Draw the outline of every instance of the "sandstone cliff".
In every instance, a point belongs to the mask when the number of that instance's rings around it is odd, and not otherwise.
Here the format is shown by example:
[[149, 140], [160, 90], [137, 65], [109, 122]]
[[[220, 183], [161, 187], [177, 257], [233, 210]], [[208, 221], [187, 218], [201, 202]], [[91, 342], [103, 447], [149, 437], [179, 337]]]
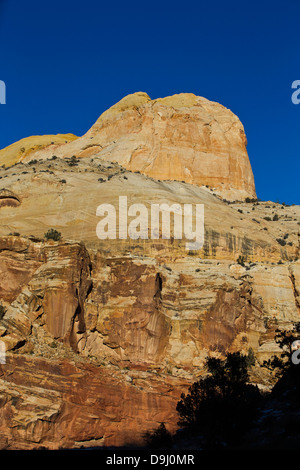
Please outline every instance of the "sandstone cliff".
[[[245, 147], [245, 139], [240, 122], [232, 113], [219, 105], [193, 95], [183, 95], [152, 101], [147, 95], [138, 93], [126, 98], [103, 114], [88, 133], [72, 142], [34, 152], [26, 159], [0, 169], [0, 302], [6, 311], [0, 321], [0, 339], [5, 345], [7, 363], [0, 366], [0, 447], [20, 449], [118, 445], [141, 442], [143, 433], [164, 421], [171, 431], [176, 428], [176, 402], [191, 382], [203, 374], [203, 361], [207, 355], [221, 356], [227, 351], [254, 352], [258, 361], [252, 373], [254, 382], [267, 387], [270, 378], [260, 366], [262, 361], [278, 351], [274, 338], [275, 328], [287, 328], [300, 318], [299, 224], [300, 208], [266, 201], [244, 202], [245, 196], [255, 196], [253, 177]], [[99, 218], [95, 213], [99, 204], [118, 204], [118, 195], [127, 196], [128, 205], [143, 204], [148, 208], [153, 202], [203, 204], [205, 212], [205, 234], [203, 248], [187, 251], [184, 240], [168, 239], [98, 239], [96, 229]], [[44, 235], [50, 227], [63, 234], [60, 241], [46, 240]], [[194, 166], [198, 156], [207, 172], [197, 173]], [[203, 128], [208, 128], [207, 152], [203, 152]], [[223, 162], [232, 169], [226, 173], [220, 162], [215, 168], [213, 161]], [[117, 211], [117, 229], [125, 216]], [[141, 145], [149, 146], [136, 154], [135, 150]], [[228, 192], [236, 202], [230, 202], [225, 196]]]
[[139, 171], [156, 179], [183, 181], [200, 186], [207, 185], [213, 188], [228, 199], [242, 199], [256, 196], [253, 175], [246, 148], [247, 142], [243, 126], [237, 116], [223, 106], [192, 94], [181, 94], [161, 99], [151, 100], [146, 93], [136, 93], [126, 97], [103, 113], [97, 121], [84, 136], [56, 149], [51, 148], [32, 153], [25, 160], [51, 157], [54, 152], [57, 156], [66, 157], [76, 156], [81, 158], [95, 155], [109, 161], [117, 162], [131, 171]]

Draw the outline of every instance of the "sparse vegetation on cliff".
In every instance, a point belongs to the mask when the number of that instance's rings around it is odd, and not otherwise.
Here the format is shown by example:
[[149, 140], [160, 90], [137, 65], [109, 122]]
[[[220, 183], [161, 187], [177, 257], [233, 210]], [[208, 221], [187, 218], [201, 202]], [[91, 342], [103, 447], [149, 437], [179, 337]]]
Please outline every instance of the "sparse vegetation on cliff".
[[194, 383], [190, 388], [188, 394], [182, 394], [181, 399], [176, 406], [180, 417], [178, 424], [189, 432], [200, 434], [203, 447], [209, 448], [235, 444], [239, 442], [240, 437], [250, 426], [257, 413], [257, 407], [260, 400], [260, 393], [256, 386], [249, 384], [249, 375], [248, 370], [252, 363], [253, 359], [239, 353], [228, 353], [224, 360], [213, 358], [207, 359], [206, 365], [208, 372], [208, 376]]
[[244, 256], [240, 255], [239, 256], [237, 260], [237, 263], [244, 267], [245, 265], [246, 260]]
[[300, 420], [299, 394], [300, 390], [300, 351], [296, 349], [295, 341], [299, 342], [300, 336], [300, 321], [290, 330], [276, 330], [275, 339], [281, 350], [281, 354], [263, 362], [263, 366], [270, 370], [278, 380], [269, 392], [263, 392], [250, 382], [249, 372], [256, 361], [252, 350], [246, 356], [239, 353], [227, 353], [225, 360], [214, 358], [208, 358], [206, 364], [208, 375], [191, 385], [187, 394], [182, 394], [176, 408], [179, 415], [179, 424], [181, 428], [173, 436], [169, 436], [165, 426], [161, 426], [150, 434], [145, 435], [146, 446], [150, 447], [154, 444], [157, 449], [165, 446], [164, 439], [168, 436], [168, 443], [176, 449], [183, 449], [187, 444], [201, 450], [206, 449], [255, 449], [278, 450], [299, 448], [300, 436], [299, 432]]
[[61, 233], [54, 229], [50, 229], [45, 233], [44, 237], [49, 240], [59, 241], [61, 238]]

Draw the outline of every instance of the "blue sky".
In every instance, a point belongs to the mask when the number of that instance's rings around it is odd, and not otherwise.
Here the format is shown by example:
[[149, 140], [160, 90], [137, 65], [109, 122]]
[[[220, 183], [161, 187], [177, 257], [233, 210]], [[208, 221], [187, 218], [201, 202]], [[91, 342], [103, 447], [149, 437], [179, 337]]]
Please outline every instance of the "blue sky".
[[0, 149], [28, 135], [65, 133], [84, 134], [93, 124], [102, 112], [126, 95], [138, 91], [147, 92], [152, 99], [182, 92], [190, 92], [221, 103], [238, 115], [244, 126], [248, 141], [248, 151], [254, 174], [258, 197], [262, 199], [300, 204], [299, 175], [300, 138], [299, 134], [300, 106], [292, 103], [292, 82], [300, 79], [300, 0], [204, 1], [173, 1], [165, 0], [115, 2], [63, 0], [0, 0], [0, 80], [5, 81], [7, 89], [7, 105], [0, 105]]

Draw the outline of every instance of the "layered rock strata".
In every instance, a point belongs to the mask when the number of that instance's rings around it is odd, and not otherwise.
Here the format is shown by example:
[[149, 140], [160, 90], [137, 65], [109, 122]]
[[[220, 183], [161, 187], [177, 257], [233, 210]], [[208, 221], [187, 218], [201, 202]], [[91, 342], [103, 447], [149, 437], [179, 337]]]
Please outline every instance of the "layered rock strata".
[[[288, 329], [299, 320], [300, 304], [299, 224], [300, 207], [256, 200], [253, 177], [246, 149], [245, 135], [240, 121], [226, 108], [193, 95], [184, 94], [153, 101], [145, 93], [137, 93], [124, 99], [102, 115], [86, 135], [71, 142], [45, 142], [42, 150], [29, 145], [28, 153], [14, 149], [0, 155], [0, 248], [0, 352], [5, 352], [5, 361], [0, 366], [0, 445], [1, 449], [68, 448], [136, 444], [143, 443], [143, 434], [164, 422], [171, 431], [177, 428], [176, 403], [191, 383], [205, 373], [203, 365], [207, 356], [223, 357], [227, 351], [254, 352], [257, 360], [251, 376], [253, 382], [263, 386], [270, 385], [270, 377], [260, 364], [279, 351], [274, 339], [276, 329]], [[185, 239], [175, 238], [175, 218], [170, 214], [170, 237], [152, 237], [150, 216], [152, 204], [204, 206], [204, 242], [198, 249], [189, 249]], [[124, 228], [125, 222], [134, 222], [134, 209], [142, 206], [149, 212], [148, 238], [132, 238]], [[100, 219], [98, 207], [106, 204], [115, 209], [115, 237], [99, 239], [97, 229]], [[47, 239], [46, 234], [52, 228], [62, 235], [57, 241]], [[119, 206], [120, 197], [126, 197], [128, 211]], [[196, 221], [194, 211], [191, 223], [195, 228]]]

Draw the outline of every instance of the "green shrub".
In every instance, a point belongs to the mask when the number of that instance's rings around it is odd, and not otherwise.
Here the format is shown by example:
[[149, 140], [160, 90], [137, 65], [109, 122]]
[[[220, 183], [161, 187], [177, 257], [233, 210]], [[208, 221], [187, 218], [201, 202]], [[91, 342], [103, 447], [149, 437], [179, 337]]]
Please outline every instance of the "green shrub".
[[241, 266], [245, 266], [245, 261], [246, 261], [244, 256], [240, 255], [237, 260], [237, 263], [241, 265]]
[[45, 238], [49, 240], [59, 241], [61, 238], [61, 233], [54, 229], [49, 229], [44, 235]]
[[78, 166], [79, 160], [75, 155], [73, 155], [70, 160], [69, 162], [68, 160], [68, 164], [70, 167], [77, 166]]

